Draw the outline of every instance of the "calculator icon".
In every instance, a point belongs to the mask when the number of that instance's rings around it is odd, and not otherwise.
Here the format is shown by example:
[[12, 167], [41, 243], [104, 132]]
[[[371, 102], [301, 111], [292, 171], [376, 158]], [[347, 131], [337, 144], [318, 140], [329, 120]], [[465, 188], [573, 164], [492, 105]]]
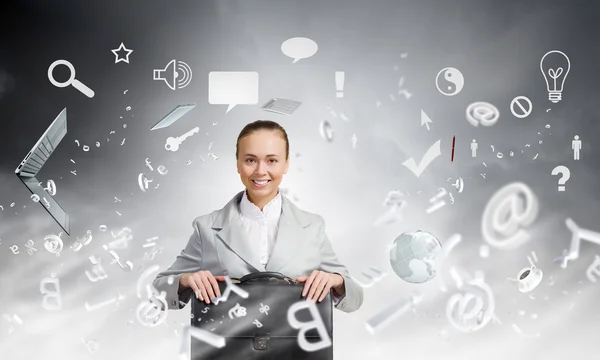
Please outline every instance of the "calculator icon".
[[286, 99], [274, 98], [262, 106], [261, 109], [268, 111], [273, 112], [284, 115], [291, 115], [302, 103], [297, 101]]

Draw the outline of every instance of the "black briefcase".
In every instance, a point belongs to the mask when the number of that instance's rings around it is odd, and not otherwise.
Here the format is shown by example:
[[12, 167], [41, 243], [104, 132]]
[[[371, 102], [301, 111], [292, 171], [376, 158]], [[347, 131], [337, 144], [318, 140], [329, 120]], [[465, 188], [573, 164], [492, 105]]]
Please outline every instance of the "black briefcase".
[[[306, 300], [301, 296], [304, 283], [297, 283], [290, 278], [276, 272], [260, 272], [248, 274], [240, 279], [231, 279], [233, 283], [249, 295], [245, 298], [232, 291], [229, 293], [226, 301], [208, 304], [192, 296], [192, 314], [191, 323], [192, 327], [201, 329], [224, 338], [226, 344], [222, 347], [215, 346], [191, 336], [190, 350], [191, 360], [292, 360], [296, 359], [327, 360], [333, 359], [333, 303], [330, 292], [323, 301], [314, 303], [326, 330], [326, 335], [329, 339], [323, 339], [315, 328], [305, 331], [292, 327], [288, 322], [288, 309], [295, 303]], [[331, 345], [314, 351], [304, 351], [298, 341], [298, 335], [306, 338], [309, 343], [325, 343], [320, 341], [330, 341]], [[293, 314], [300, 323], [320, 320], [314, 318], [309, 309], [300, 309]], [[225, 295], [226, 283], [219, 281], [220, 294]]]

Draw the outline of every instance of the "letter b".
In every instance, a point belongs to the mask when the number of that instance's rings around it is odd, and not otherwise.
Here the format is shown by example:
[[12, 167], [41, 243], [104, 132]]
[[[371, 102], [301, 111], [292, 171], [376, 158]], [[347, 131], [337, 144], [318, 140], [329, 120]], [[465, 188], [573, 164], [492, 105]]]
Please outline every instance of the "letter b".
[[[287, 315], [288, 322], [294, 329], [300, 329], [298, 336], [298, 344], [304, 351], [311, 352], [317, 351], [328, 347], [332, 345], [332, 343], [324, 324], [321, 318], [315, 303], [309, 300], [303, 300], [293, 304], [288, 310]], [[303, 309], [308, 309], [310, 312], [313, 320], [305, 322], [300, 322], [295, 315], [298, 311]], [[318, 332], [320, 339], [318, 342], [308, 342], [305, 335], [307, 331], [315, 328]]]

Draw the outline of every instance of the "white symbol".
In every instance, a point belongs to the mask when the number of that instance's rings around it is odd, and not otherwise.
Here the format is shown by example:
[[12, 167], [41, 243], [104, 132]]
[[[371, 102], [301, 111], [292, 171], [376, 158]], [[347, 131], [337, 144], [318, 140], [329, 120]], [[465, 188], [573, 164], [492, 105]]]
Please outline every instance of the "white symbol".
[[158, 253], [162, 253], [163, 248], [155, 248], [149, 253], [145, 253], [144, 256], [144, 260], [148, 261], [152, 261]]
[[[50, 81], [54, 86], [62, 88], [71, 85], [82, 93], [90, 98], [94, 98], [95, 92], [75, 78], [75, 70], [72, 64], [65, 60], [57, 60], [51, 64], [48, 70], [48, 77]], [[54, 68], [59, 65], [66, 65], [70, 72], [70, 76], [68, 80], [61, 83], [56, 81], [53, 76], [53, 72]]]
[[582, 239], [596, 244], [600, 245], [600, 232], [596, 232], [591, 230], [579, 228], [577, 224], [571, 219], [567, 218], [565, 222], [567, 226], [572, 233], [571, 243], [569, 250], [564, 250], [562, 256], [555, 259], [554, 262], [559, 264], [564, 269], [567, 267], [568, 261], [576, 260], [579, 256], [580, 243]]
[[452, 184], [450, 185], [454, 187], [458, 190], [459, 193], [463, 193], [462, 192], [464, 188], [464, 182], [462, 178], [463, 177], [459, 177], [455, 182], [456, 183]]
[[99, 345], [96, 341], [92, 340], [86, 340], [82, 337], [81, 339], [82, 341], [86, 346], [86, 347], [90, 353], [94, 353], [95, 352], [99, 349]]
[[[459, 93], [462, 89], [464, 85], [464, 78], [462, 74], [458, 69], [451, 67], [446, 67], [439, 71], [436, 77], [436, 86], [439, 92], [446, 96], [453, 96]], [[443, 79], [440, 77], [443, 73]], [[445, 80], [445, 82], [442, 81]]]
[[173, 90], [180, 89], [186, 87], [191, 82], [193, 74], [191, 69], [187, 63], [173, 59], [166, 65], [164, 69], [153, 69], [153, 80], [162, 80]]
[[[16, 314], [13, 314], [12, 317], [13, 318], [9, 317], [9, 315], [5, 313], [5, 314], [2, 315], [6, 321], [12, 324], [14, 322], [18, 324], [18, 325], [22, 325], [23, 323], [22, 319]], [[14, 327], [11, 326], [8, 330], [8, 335], [11, 335], [14, 330]]]
[[369, 266], [369, 272], [368, 272], [364, 270], [362, 272], [363, 276], [367, 278], [369, 282], [364, 282], [357, 278], [351, 275], [350, 274], [351, 279], [352, 279], [362, 287], [367, 288], [371, 287], [374, 283], [379, 281], [383, 279], [387, 274], [379, 270], [373, 266]]
[[357, 138], [356, 134], [353, 134], [351, 138], [352, 144], [352, 148], [355, 149], [356, 149], [357, 145]]
[[256, 328], [261, 328], [263, 326], [260, 322], [260, 321], [256, 319], [253, 321], [253, 325], [254, 324], [258, 327]]
[[480, 257], [484, 258], [488, 258], [490, 253], [490, 248], [488, 245], [484, 244], [482, 244], [479, 249], [479, 253]]
[[574, 152], [574, 160], [579, 160], [580, 158], [580, 151], [582, 147], [582, 141], [580, 140], [578, 135], [576, 135], [575, 134], [574, 139], [572, 142], [572, 148]]
[[154, 170], [152, 166], [150, 160], [149, 162], [149, 158], [146, 158], [145, 160], [145, 164], [151, 171], [155, 171]]
[[[287, 319], [290, 326], [300, 330], [297, 337], [298, 344], [303, 351], [311, 352], [320, 350], [333, 345], [315, 303], [311, 301], [302, 300], [291, 305], [287, 313]], [[296, 316], [297, 311], [308, 309], [313, 320], [302, 322], [299, 321]], [[317, 330], [320, 340], [315, 342], [314, 339], [310, 343], [306, 338], [306, 333], [311, 330]]]
[[[439, 270], [441, 269], [445, 261], [449, 256], [451, 252], [462, 240], [461, 234], [456, 233], [458, 234], [454, 234], [444, 242], [443, 247], [442, 245], [443, 256], [439, 257], [438, 259], [436, 272], [440, 272]], [[437, 276], [438, 280], [440, 283], [440, 290], [445, 293], [447, 290], [444, 280], [442, 276]]]
[[344, 98], [344, 94], [345, 72], [341, 71], [336, 71], [335, 73], [336, 93], [336, 98]]
[[181, 143], [188, 137], [193, 135], [194, 134], [199, 132], [199, 127], [195, 127], [195, 128], [189, 131], [183, 135], [176, 138], [172, 137], [167, 138], [166, 144], [165, 145], [165, 149], [174, 152], [178, 150]]
[[[554, 103], [558, 103], [562, 98], [562, 93], [565, 80], [570, 70], [570, 60], [563, 52], [556, 50], [552, 50], [545, 54], [540, 61], [540, 69], [545, 79], [549, 96], [549, 100]], [[563, 64], [566, 68], [559, 65]], [[558, 62], [559, 66], [555, 68]]]
[[[112, 49], [111, 51], [115, 56], [115, 64], [122, 61], [128, 64], [129, 64], [129, 56], [133, 51], [134, 50], [127, 49], [123, 43], [123, 41], [117, 49]], [[119, 54], [120, 51], [124, 51], [127, 53], [123, 56], [125, 57], [120, 57]]]
[[412, 295], [407, 298], [397, 301], [374, 316], [368, 319], [366, 323], [366, 329], [373, 335], [389, 325], [391, 322], [407, 312], [422, 300], [422, 295]]
[[270, 308], [268, 305], [263, 305], [261, 302], [260, 310], [259, 308], [260, 313], [265, 313], [263, 314], [268, 315], [268, 310], [269, 312]]
[[[474, 332], [486, 326], [488, 322], [494, 318], [494, 313], [495, 307], [494, 296], [489, 285], [485, 283], [483, 272], [476, 271], [474, 280], [467, 274], [463, 274], [467, 279], [468, 291], [464, 296], [458, 293], [453, 295], [448, 301], [446, 309], [447, 318], [451, 325], [457, 329], [464, 332]], [[451, 273], [456, 280], [458, 289], [462, 289], [465, 283], [455, 268], [451, 268]]]
[[27, 249], [27, 251], [30, 256], [35, 252], [38, 250], [34, 247], [35, 244], [33, 240], [28, 240], [28, 241], [25, 245], [25, 246]]
[[447, 191], [443, 188], [439, 188], [437, 193], [434, 197], [429, 200], [433, 205], [426, 209], [426, 213], [429, 214], [446, 205], [445, 201], [441, 200], [440, 202], [440, 198], [445, 197], [443, 196], [447, 195]]
[[499, 112], [497, 108], [491, 104], [484, 102], [476, 102], [471, 104], [467, 107], [466, 114], [466, 118], [469, 123], [477, 128], [480, 122], [483, 126], [491, 126], [495, 124], [499, 118]]
[[48, 180], [47, 183], [47, 188], [44, 188], [45, 192], [46, 191], [52, 196], [56, 195], [56, 186], [54, 181], [52, 180]]
[[85, 307], [87, 311], [92, 311], [109, 305], [114, 303], [118, 303], [126, 298], [126, 296], [121, 294], [118, 294], [118, 296], [98, 303], [91, 305], [86, 301], [85, 303]]
[[50, 204], [48, 200], [44, 197], [42, 198], [42, 202], [43, 202], [45, 207], [49, 209], [51, 205]]
[[383, 203], [383, 206], [387, 206], [391, 208], [376, 220], [374, 226], [389, 225], [402, 220], [402, 210], [407, 206], [407, 202], [402, 199], [403, 195], [400, 191], [391, 191], [386, 197]]
[[426, 113], [421, 109], [421, 126], [425, 125], [428, 131], [430, 130], [429, 122], [430, 123], [432, 123], [432, 121]]
[[228, 314], [231, 319], [233, 319], [233, 315], [235, 315], [237, 317], [241, 317], [246, 316], [246, 308], [237, 303], [237, 304], [228, 311]]
[[19, 254], [19, 249], [17, 245], [12, 245], [10, 248], [13, 253], [13, 254], [17, 255], [15, 254]]
[[530, 236], [528, 232], [519, 226], [526, 227], [532, 224], [537, 217], [539, 209], [539, 204], [537, 198], [530, 188], [524, 183], [515, 182], [507, 185], [502, 188], [495, 193], [487, 204], [482, 217], [482, 234], [486, 242], [490, 245], [496, 248], [505, 250], [517, 248], [530, 240]]
[[590, 265], [586, 271], [586, 275], [591, 282], [596, 282], [597, 280], [596, 276], [600, 276], [600, 256], [596, 255], [595, 255], [593, 263]]
[[89, 150], [89, 146], [85, 145], [83, 145], [83, 148], [82, 148], [84, 152], [88, 152]]
[[543, 278], [543, 274], [542, 270], [537, 268], [534, 262], [537, 262], [537, 257], [533, 251], [532, 254], [534, 261], [528, 256], [527, 257], [531, 267], [522, 268], [517, 275], [516, 279], [510, 278], [506, 279], [517, 284], [518, 290], [523, 293], [529, 292], [535, 289], [541, 282]]
[[101, 259], [97, 258], [93, 255], [89, 257], [90, 262], [94, 265], [91, 272], [87, 270], [85, 272], [86, 275], [90, 281], [95, 282], [105, 279], [108, 277], [103, 268], [101, 264], [100, 265]]
[[109, 253], [113, 258], [113, 260], [111, 263], [111, 264], [118, 263], [121, 268], [122, 269], [128, 272], [132, 270], [133, 268], [133, 263], [130, 261], [126, 261], [125, 264], [122, 264], [120, 260], [118, 255], [112, 250], [110, 250]]
[[300, 37], [297, 37], [288, 39], [282, 43], [281, 47], [281, 51], [287, 56], [294, 59], [293, 64], [302, 59], [308, 58], [312, 56], [316, 53], [318, 49], [318, 45], [312, 40], [308, 38]]
[[412, 157], [402, 163], [402, 164], [418, 177], [419, 177], [430, 163], [436, 158], [441, 155], [440, 144], [441, 140], [439, 140], [432, 145], [431, 145], [425, 154], [422, 158], [418, 166], [416, 165], [415, 161]]
[[[40, 283], [40, 292], [45, 295], [42, 300], [42, 307], [46, 310], [54, 311], [61, 310], [62, 306], [61, 294], [60, 293], [59, 278], [43, 278]], [[54, 290], [52, 291], [48, 290], [46, 285], [49, 284], [54, 285]], [[49, 302], [49, 299], [53, 299], [53, 303]]]
[[209, 311], [209, 307], [205, 307], [201, 312], [204, 314], [205, 314]]
[[[531, 114], [532, 110], [532, 103], [530, 99], [524, 96], [517, 96], [512, 100], [510, 105], [511, 111], [511, 112], [515, 117], [520, 118], [525, 118]], [[524, 107], [523, 103], [519, 100], [523, 100], [527, 103], [528, 107]], [[517, 112], [517, 108], [521, 110], [521, 112]]]
[[139, 304], [136, 309], [136, 315], [137, 319], [143, 326], [150, 327], [154, 327], [159, 325], [163, 323], [166, 319], [168, 312], [162, 310], [166, 310], [168, 308], [166, 300], [166, 292], [162, 291], [159, 295], [155, 294], [151, 296], [149, 300], [144, 301]]
[[552, 171], [551, 175], [556, 175], [560, 174], [562, 175], [558, 181], [558, 191], [566, 191], [565, 183], [570, 179], [570, 171], [566, 166], [560, 165], [555, 167]]
[[152, 247], [156, 245], [157, 244], [153, 241], [158, 239], [158, 237], [156, 236], [148, 239], [146, 239], [146, 244], [143, 244], [142, 247]]
[[44, 237], [44, 246], [47, 251], [56, 255], [59, 256], [61, 251], [62, 251], [64, 245], [61, 238], [55, 235], [51, 234]]
[[145, 193], [148, 188], [148, 184], [152, 182], [153, 181], [152, 179], [148, 179], [144, 173], [140, 173], [138, 176], [138, 184], [141, 190]]
[[157, 169], [158, 173], [161, 175], [166, 175], [168, 172], [167, 168], [163, 165], [159, 165]]
[[[403, 96], [408, 100], [413, 95], [407, 90], [402, 88], [404, 81], [404, 76], [402, 76], [399, 81], [398, 88], [399, 86], [398, 94]], [[380, 104], [379, 101], [377, 107], [381, 105]]]
[[80, 240], [78, 237], [70, 247], [73, 251], [78, 252], [84, 245], [88, 245], [92, 240], [92, 235], [91, 230], [88, 230], [86, 234], [83, 239]]
[[320, 134], [322, 138], [329, 142], [333, 142], [333, 135], [334, 131], [331, 126], [329, 122], [327, 120], [323, 120], [320, 124]]
[[111, 230], [111, 234], [114, 240], [107, 244], [103, 245], [104, 250], [113, 249], [124, 249], [128, 247], [128, 243], [134, 238], [131, 233], [131, 229], [124, 227], [120, 231], [116, 236]]
[[225, 276], [226, 284], [227, 284], [225, 290], [221, 295], [211, 299], [214, 303], [216, 305], [217, 305], [221, 302], [226, 302], [229, 296], [232, 291], [241, 297], [245, 299], [248, 298], [249, 294], [244, 290], [236, 285], [232, 283], [231, 279], [229, 276]]
[[259, 83], [259, 74], [256, 72], [235, 72], [213, 71], [209, 73], [209, 103], [213, 105], [228, 105], [226, 112], [227, 113], [237, 105], [253, 105], [258, 103]]
[[80, 144], [78, 140], [76, 138], [75, 142], [76, 142], [79, 148]]
[[210, 345], [216, 348], [221, 348], [225, 347], [226, 343], [226, 338], [215, 334], [211, 332], [188, 325], [183, 326], [183, 333], [181, 338], [180, 357], [182, 359], [187, 359], [190, 352], [191, 344], [191, 338], [201, 341]]
[[[141, 299], [143, 298], [142, 293], [143, 286], [146, 279], [150, 277], [154, 272], [158, 272], [161, 268], [157, 265], [154, 265], [149, 268], [145, 270], [144, 271], [139, 277], [136, 284], [136, 295]], [[147, 298], [151, 297], [152, 293], [153, 289], [154, 290], [152, 285], [148, 285], [151, 286], [150, 290], [152, 290], [147, 293]], [[148, 291], [148, 287], [146, 287], [147, 292]]]

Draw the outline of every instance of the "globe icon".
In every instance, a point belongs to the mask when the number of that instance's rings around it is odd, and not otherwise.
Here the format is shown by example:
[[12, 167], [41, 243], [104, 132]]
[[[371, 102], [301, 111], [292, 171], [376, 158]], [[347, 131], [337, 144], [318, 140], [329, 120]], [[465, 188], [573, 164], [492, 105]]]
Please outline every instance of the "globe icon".
[[396, 238], [390, 251], [390, 261], [393, 271], [402, 279], [410, 283], [424, 283], [434, 278], [436, 274], [436, 262], [441, 253], [442, 249], [441, 245], [438, 239], [428, 232], [421, 230], [414, 231], [403, 233]]

